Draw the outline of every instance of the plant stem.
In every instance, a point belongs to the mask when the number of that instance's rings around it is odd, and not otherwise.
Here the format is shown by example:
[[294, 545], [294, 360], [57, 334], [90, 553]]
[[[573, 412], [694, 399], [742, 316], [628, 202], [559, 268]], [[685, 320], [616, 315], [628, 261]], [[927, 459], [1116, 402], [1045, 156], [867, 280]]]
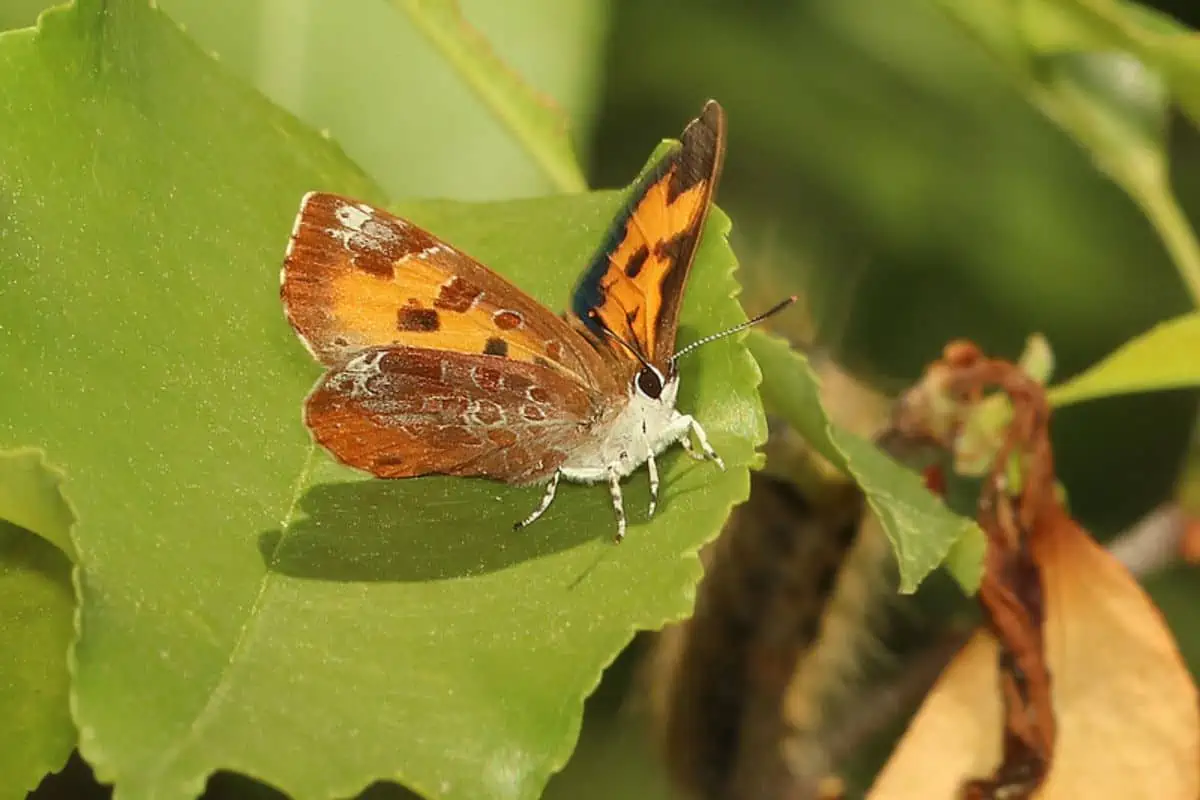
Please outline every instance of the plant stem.
[[1132, 195], [1158, 233], [1170, 255], [1194, 305], [1200, 309], [1200, 245], [1189, 222], [1179, 206], [1164, 179], [1150, 184], [1139, 181], [1132, 181], [1127, 184]]

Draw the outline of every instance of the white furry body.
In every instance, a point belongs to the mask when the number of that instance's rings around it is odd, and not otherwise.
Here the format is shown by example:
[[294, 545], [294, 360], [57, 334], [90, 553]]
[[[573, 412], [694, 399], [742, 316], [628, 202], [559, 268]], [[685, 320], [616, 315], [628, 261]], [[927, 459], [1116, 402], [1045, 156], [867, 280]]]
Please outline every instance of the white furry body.
[[618, 478], [628, 476], [646, 462], [683, 438], [694, 423], [693, 418], [678, 412], [675, 407], [679, 380], [674, 379], [665, 384], [661, 396], [657, 399], [646, 396], [631, 385], [627, 404], [610, 424], [605, 435], [596, 438], [570, 456], [560, 468], [563, 478], [573, 482], [594, 483], [608, 480], [614, 472]]
[[[656, 509], [659, 485], [656, 457], [678, 441], [694, 459], [712, 458], [722, 470], [724, 464], [708, 443], [704, 430], [694, 418], [675, 410], [679, 377], [673, 376], [662, 384], [662, 390], [656, 398], [641, 392], [636, 380], [631, 383], [628, 401], [603, 433], [575, 452], [562, 464], [552, 477], [539, 507], [516, 527], [524, 527], [539, 518], [549, 507], [555, 496], [559, 479], [589, 484], [604, 481], [608, 483], [617, 520], [616, 541], [624, 539], [626, 524], [620, 481], [644, 464], [648, 466], [651, 500], [648, 515], [653, 516]], [[703, 455], [693, 449], [689, 437], [694, 432]]]

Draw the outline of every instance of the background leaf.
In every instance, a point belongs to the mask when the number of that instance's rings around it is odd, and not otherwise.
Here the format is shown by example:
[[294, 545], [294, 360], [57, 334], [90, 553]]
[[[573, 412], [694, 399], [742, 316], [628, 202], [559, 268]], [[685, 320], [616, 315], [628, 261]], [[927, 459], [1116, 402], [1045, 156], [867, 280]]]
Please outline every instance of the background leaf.
[[1090, 399], [1128, 393], [1200, 386], [1200, 313], [1192, 313], [1161, 324], [1141, 336], [1132, 339], [1108, 357], [1074, 378], [1051, 389], [1047, 395], [1052, 404], [1059, 407]]
[[[1167, 90], [1162, 72], [1153, 70], [1164, 62], [1161, 54], [1179, 51], [1179, 36], [1164, 37], [1158, 32], [1170, 29], [1167, 18], [1154, 16], [1132, 4], [1086, 0], [1036, 0], [1016, 6], [996, 0], [978, 0], [965, 4], [940, 2], [946, 12], [969, 27], [998, 56], [1030, 101], [1088, 151], [1099, 169], [1115, 181], [1136, 202], [1159, 233], [1195, 303], [1200, 305], [1200, 245], [1170, 186], [1166, 152]], [[1161, 48], [1147, 43], [1147, 38], [1171, 43]]]
[[[19, 800], [38, 785], [46, 773], [62, 768], [75, 745], [76, 733], [69, 714], [67, 652], [73, 633], [74, 592], [71, 585], [71, 565], [65, 553], [45, 539], [0, 518], [0, 657], [0, 716], [5, 722], [0, 728], [0, 798]], [[6, 470], [0, 465], [0, 487], [5, 486]]]
[[[748, 491], [748, 466], [765, 427], [755, 394], [758, 372], [744, 348], [729, 340], [705, 348], [685, 364], [681, 407], [699, 416], [730, 468], [726, 474], [674, 454], [664, 461], [664, 508], [651, 523], [642, 525], [648, 493], [642, 476], [629, 481], [630, 536], [619, 549], [610, 543], [614, 522], [604, 489], [570, 486], [541, 523], [517, 535], [509, 527], [539, 499], [540, 491], [467, 480], [366, 481], [315, 452], [299, 419], [299, 406], [318, 371], [284, 321], [278, 302], [278, 267], [299, 196], [310, 188], [336, 189], [374, 201], [380, 193], [328, 144], [219, 73], [162, 15], [130, 0], [50, 13], [39, 31], [8, 34], [0, 43], [0, 116], [13, 150], [0, 197], [8, 291], [0, 296], [5, 378], [28, 388], [0, 396], [0, 443], [40, 443], [69, 471], [78, 514], [82, 604], [74, 689], [81, 749], [101, 780], [116, 782], [119, 798], [193, 796], [216, 767], [245, 772], [299, 797], [345, 796], [379, 777], [394, 777], [433, 797], [531, 797], [572, 750], [584, 697], [633, 632], [686, 614], [700, 567], [694, 555]], [[483, 206], [409, 205], [402, 210], [559, 307], [621, 200], [615, 192]], [[723, 215], [714, 213], [684, 304], [682, 341], [740, 320]]]
[[586, 190], [586, 182], [571, 146], [565, 117], [550, 97], [539, 95], [501, 60], [496, 56], [488, 42], [467, 23], [454, 0], [393, 0], [393, 5], [403, 9], [413, 23], [457, 70], [463, 79], [518, 139], [561, 192], [576, 192]]
[[[488, 200], [548, 194], [557, 188], [541, 165], [398, 6], [376, 0], [206, 0], [161, 0], [159, 5], [224, 66], [318, 130], [325, 131], [393, 197], [444, 197], [467, 200]], [[533, 108], [533, 97], [551, 97], [571, 124], [575, 149], [587, 152], [599, 83], [609, 4], [603, 0], [509, 0], [501, 5], [488, 0], [460, 0], [461, 13], [490, 49], [498, 102], [514, 101]], [[544, 109], [528, 129], [535, 134], [555, 132], [554, 158], [571, 155], [561, 119]], [[459, 33], [452, 9], [443, 4], [431, 8], [451, 39]]]
[[[864, 439], [834, 427], [820, 403], [819, 384], [805, 357], [777, 338], [756, 332], [749, 337], [749, 346], [763, 373], [762, 395], [765, 404], [803, 434], [814, 448], [839, 468], [851, 475], [863, 490], [872, 509], [879, 518], [897, 555], [901, 592], [912, 593], [920, 582], [946, 559], [952, 548], [964, 537], [980, 540], [983, 535], [974, 522], [952, 513], [926, 489], [917, 474], [897, 464]], [[956, 579], [971, 594], [980, 585], [982, 548], [962, 545], [965, 549], [949, 564]]]

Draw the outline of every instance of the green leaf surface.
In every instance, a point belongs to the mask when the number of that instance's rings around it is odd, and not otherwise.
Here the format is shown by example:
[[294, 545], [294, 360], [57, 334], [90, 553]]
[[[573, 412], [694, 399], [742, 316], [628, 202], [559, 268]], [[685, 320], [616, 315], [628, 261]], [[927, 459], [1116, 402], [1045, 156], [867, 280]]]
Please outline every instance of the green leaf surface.
[[982, 532], [975, 523], [949, 511], [933, 494], [926, 490], [919, 476], [900, 465], [864, 439], [834, 426], [821, 405], [819, 380], [804, 357], [784, 341], [756, 331], [748, 339], [749, 346], [763, 373], [762, 396], [765, 404], [795, 427], [822, 455], [853, 478], [863, 490], [874, 513], [878, 516], [898, 558], [901, 592], [913, 593], [922, 580], [954, 551], [956, 557], [947, 564], [957, 581], [971, 594], [978, 588], [982, 573]]
[[562, 192], [580, 192], [588, 186], [571, 145], [566, 117], [552, 99], [539, 93], [528, 84], [494, 52], [490, 45], [463, 17], [455, 0], [392, 0], [392, 4], [404, 11], [413, 23], [456, 69], [461, 77], [524, 146]]
[[1200, 97], [1200, 49], [1190, 33], [1133, 4], [1102, 0], [1028, 0], [1016, 5], [1004, 0], [938, 1], [945, 12], [965, 27], [998, 58], [1030, 102], [1086, 150], [1098, 168], [1120, 186], [1141, 209], [1161, 237], [1195, 303], [1200, 304], [1200, 245], [1170, 186], [1166, 152], [1166, 119], [1172, 90], [1187, 106]]
[[74, 561], [74, 549], [69, 536], [74, 516], [59, 488], [63, 478], [60, 472], [46, 464], [41, 452], [31, 449], [0, 452], [0, 518], [42, 537], [59, 549], [70, 559]]
[[1113, 353], [1075, 377], [1050, 389], [1048, 395], [1050, 402], [1057, 407], [1102, 397], [1141, 392], [1194, 387], [1200, 387], [1200, 312], [1193, 312], [1160, 324], [1149, 331], [1128, 341]]
[[[74, 706], [83, 755], [121, 799], [194, 797], [215, 768], [244, 772], [300, 798], [345, 797], [378, 778], [396, 779], [433, 798], [533, 798], [572, 750], [584, 698], [632, 634], [687, 614], [701, 569], [695, 554], [749, 491], [748, 467], [765, 432], [753, 359], [735, 340], [715, 342], [684, 362], [680, 407], [702, 421], [729, 471], [673, 453], [664, 458], [662, 510], [648, 523], [645, 472], [625, 484], [630, 534], [618, 548], [608, 493], [602, 487], [566, 486], [545, 518], [518, 534], [510, 527], [539, 501], [542, 489], [442, 478], [378, 482], [336, 465], [313, 447], [300, 419], [300, 404], [319, 372], [282, 317], [277, 274], [299, 197], [309, 188], [333, 189], [378, 202], [379, 192], [330, 144], [225, 77], [159, 13], [129, 2], [89, 3], [45, 16], [40, 30], [0, 38], [0, 124], [9, 147], [0, 188], [1, 350], [4, 377], [23, 391], [0, 393], [0, 446], [42, 446], [70, 476], [80, 565], [81, 633], [74, 651]], [[513, 279], [545, 302], [561, 307], [621, 199], [612, 192], [486, 205], [410, 204], [400, 210]], [[724, 214], [714, 212], [684, 301], [681, 342], [740, 321]]]
[[[10, 522], [0, 520], [0, 645], [0, 769], [0, 800], [18, 800], [34, 789], [46, 774], [63, 768], [76, 742], [75, 728], [71, 720], [68, 701], [69, 679], [66, 656], [73, 636], [74, 592], [71, 583], [71, 565], [64, 552], [44, 539]], [[0, 487], [6, 473], [0, 466]]]

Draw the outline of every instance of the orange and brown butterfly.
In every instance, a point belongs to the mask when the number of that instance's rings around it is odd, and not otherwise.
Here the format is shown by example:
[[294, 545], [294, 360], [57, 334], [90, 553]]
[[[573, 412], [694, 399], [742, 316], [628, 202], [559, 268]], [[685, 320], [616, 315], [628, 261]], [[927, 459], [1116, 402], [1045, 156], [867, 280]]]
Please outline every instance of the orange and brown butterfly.
[[638, 182], [576, 290], [571, 310], [560, 317], [477, 261], [411, 223], [370, 205], [324, 192], [304, 197], [283, 264], [281, 293], [287, 319], [326, 372], [306, 400], [305, 420], [316, 440], [342, 462], [385, 479], [434, 474], [481, 476], [519, 485], [549, 482], [540, 506], [516, 527], [532, 523], [549, 508], [560, 480], [608, 483], [617, 517], [617, 541], [626, 533], [620, 481], [644, 463], [649, 467], [653, 514], [659, 486], [655, 456], [678, 441], [694, 456], [720, 462], [696, 419], [675, 410], [678, 381], [675, 342], [682, 296], [721, 170], [726, 137], [723, 108], [711, 100], [662, 159]]

